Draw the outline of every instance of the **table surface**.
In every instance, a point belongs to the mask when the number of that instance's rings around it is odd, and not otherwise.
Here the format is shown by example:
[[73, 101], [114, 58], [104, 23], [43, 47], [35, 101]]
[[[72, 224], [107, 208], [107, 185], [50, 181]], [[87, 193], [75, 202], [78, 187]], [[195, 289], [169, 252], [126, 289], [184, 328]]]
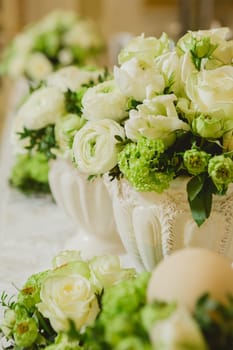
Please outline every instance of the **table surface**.
[[10, 134], [13, 117], [13, 113], [9, 112], [5, 125], [0, 144], [0, 244], [0, 295], [3, 290], [11, 293], [16, 291], [15, 286], [20, 287], [25, 281], [29, 275], [50, 267], [52, 257], [65, 248], [66, 242], [75, 236], [75, 229], [73, 225], [58, 206], [53, 202], [50, 196], [36, 197], [28, 197], [16, 190], [9, 187], [8, 182], [8, 178], [13, 161], [12, 148], [10, 142]]

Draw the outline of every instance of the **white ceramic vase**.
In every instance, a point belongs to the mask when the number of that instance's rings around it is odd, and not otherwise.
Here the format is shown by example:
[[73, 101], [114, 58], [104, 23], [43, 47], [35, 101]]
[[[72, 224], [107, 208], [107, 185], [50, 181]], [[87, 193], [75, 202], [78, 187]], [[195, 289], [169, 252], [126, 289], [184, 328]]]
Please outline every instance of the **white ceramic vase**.
[[52, 194], [56, 202], [65, 212], [69, 218], [73, 221], [75, 228], [75, 233], [74, 238], [68, 241], [65, 248], [70, 249], [76, 249], [81, 250], [83, 257], [88, 258], [98, 255], [105, 254], [124, 254], [125, 252], [115, 225], [111, 199], [102, 178], [97, 178], [91, 181], [87, 181], [87, 176], [82, 174], [73, 166], [71, 162], [60, 159], [51, 162], [51, 166], [49, 174], [49, 182]]
[[106, 183], [113, 200], [113, 205], [116, 224], [126, 251], [138, 269], [139, 270], [152, 270], [159, 261], [176, 250], [187, 247], [204, 247], [210, 249], [230, 258], [233, 262], [233, 188], [229, 187], [227, 195], [223, 196], [214, 196], [211, 214], [209, 218], [198, 228], [191, 215], [190, 209], [188, 204], [186, 190], [187, 179], [177, 179], [173, 181], [170, 189], [161, 194], [153, 192], [138, 192], [133, 189], [126, 180], [117, 180], [111, 181], [107, 178]]

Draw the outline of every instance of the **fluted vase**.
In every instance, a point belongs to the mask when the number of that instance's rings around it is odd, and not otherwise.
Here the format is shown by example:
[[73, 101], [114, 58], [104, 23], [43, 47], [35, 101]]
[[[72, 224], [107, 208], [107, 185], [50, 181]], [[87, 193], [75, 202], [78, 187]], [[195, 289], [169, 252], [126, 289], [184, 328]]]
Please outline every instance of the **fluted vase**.
[[169, 189], [160, 195], [155, 192], [138, 192], [124, 179], [111, 181], [106, 177], [106, 183], [112, 198], [115, 219], [119, 234], [126, 250], [131, 259], [139, 270], [152, 270], [159, 261], [168, 255], [179, 249], [187, 247], [202, 247], [210, 249], [230, 258], [233, 262], [233, 189], [231, 185], [226, 196], [214, 196], [213, 201], [211, 215], [199, 228], [192, 217], [187, 198], [186, 188], [187, 182], [187, 178], [179, 178], [173, 181]]
[[117, 231], [114, 218], [111, 199], [104, 183], [103, 179], [99, 177], [92, 180], [88, 180], [86, 175], [81, 174], [73, 165], [71, 162], [61, 159], [57, 159], [52, 162], [50, 166], [49, 178], [49, 182], [52, 194], [58, 206], [62, 208], [69, 218], [73, 221], [75, 229], [75, 234], [73, 239], [66, 244], [66, 248], [77, 249], [81, 251], [83, 256], [87, 258], [97, 255], [106, 254], [124, 254], [124, 249]]

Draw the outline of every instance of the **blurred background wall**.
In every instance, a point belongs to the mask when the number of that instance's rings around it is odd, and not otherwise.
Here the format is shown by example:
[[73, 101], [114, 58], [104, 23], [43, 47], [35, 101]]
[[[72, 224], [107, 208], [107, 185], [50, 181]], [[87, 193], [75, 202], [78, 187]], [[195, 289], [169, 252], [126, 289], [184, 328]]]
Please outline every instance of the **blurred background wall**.
[[19, 31], [27, 24], [36, 21], [47, 13], [57, 8], [67, 10], [73, 10], [82, 15], [87, 16], [95, 20], [98, 24], [103, 34], [108, 42], [118, 34], [124, 32], [129, 32], [133, 34], [139, 34], [143, 32], [147, 35], [153, 35], [158, 36], [165, 30], [169, 35], [175, 39], [183, 32], [189, 29], [204, 29], [216, 25], [227, 25], [233, 28], [233, 0], [126, 0], [32, 0], [0, 0], [0, 42], [2, 47]]

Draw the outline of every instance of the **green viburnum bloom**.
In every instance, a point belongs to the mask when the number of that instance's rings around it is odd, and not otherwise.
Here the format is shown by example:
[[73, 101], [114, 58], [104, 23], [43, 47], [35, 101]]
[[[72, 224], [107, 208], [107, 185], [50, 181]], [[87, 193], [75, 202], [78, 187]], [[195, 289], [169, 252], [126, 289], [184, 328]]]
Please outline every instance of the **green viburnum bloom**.
[[209, 160], [211, 156], [207, 153], [203, 151], [200, 151], [196, 149], [192, 149], [185, 151], [184, 156], [183, 154], [184, 165], [188, 172], [192, 175], [198, 175], [206, 171], [207, 169]]
[[29, 194], [33, 192], [49, 192], [48, 177], [49, 168], [48, 161], [45, 155], [41, 153], [36, 153], [32, 156], [29, 154], [21, 154], [17, 156], [16, 162], [13, 167], [11, 171], [10, 181], [11, 185], [20, 189], [24, 192]]
[[137, 191], [155, 191], [159, 193], [168, 188], [171, 180], [172, 180], [174, 175], [173, 171], [168, 168], [164, 168], [160, 165], [161, 161], [161, 157], [165, 151], [165, 147], [163, 141], [159, 139], [156, 140], [143, 137], [140, 137], [137, 143], [131, 143], [127, 144], [123, 150], [119, 155], [119, 167], [121, 171], [128, 180]]
[[38, 333], [38, 328], [36, 322], [33, 318], [28, 318], [26, 319], [16, 323], [13, 330], [13, 334], [15, 342], [15, 343], [18, 347], [27, 348], [31, 346], [35, 341], [37, 339]]
[[[148, 282], [150, 275], [149, 273], [141, 273], [138, 277], [123, 281], [113, 287], [106, 289], [102, 299], [102, 311], [97, 322], [101, 325], [104, 330], [104, 337], [108, 344], [115, 349], [126, 349], [138, 349], [139, 347], [134, 344], [141, 344], [142, 345], [140, 340], [145, 341], [145, 345], [149, 343], [149, 338], [145, 331], [143, 330], [140, 318], [140, 310], [146, 303], [146, 293]], [[134, 338], [136, 333], [140, 339], [138, 340]], [[147, 348], [141, 345], [140, 349], [145, 349]], [[127, 339], [126, 344], [124, 344], [123, 339]], [[131, 336], [135, 340], [130, 341]], [[143, 339], [139, 336], [143, 334]], [[128, 346], [131, 342], [132, 347]]]
[[225, 130], [224, 129], [224, 121], [220, 119], [216, 118], [208, 117], [209, 116], [200, 115], [200, 116], [194, 119], [192, 123], [192, 128], [194, 132], [198, 134], [202, 137], [205, 138], [209, 138], [216, 139], [222, 137], [223, 134]]
[[210, 159], [208, 166], [208, 171], [209, 175], [212, 179], [213, 182], [217, 188], [219, 192], [225, 193], [226, 190], [228, 185], [232, 182], [233, 182], [233, 163], [232, 159], [223, 155], [218, 155], [220, 156], [215, 156]]
[[33, 312], [35, 308], [35, 305], [40, 302], [40, 292], [42, 283], [45, 278], [48, 274], [48, 270], [40, 273], [32, 275], [27, 281], [23, 287], [20, 291], [18, 295], [18, 304], [24, 306], [29, 312]]

